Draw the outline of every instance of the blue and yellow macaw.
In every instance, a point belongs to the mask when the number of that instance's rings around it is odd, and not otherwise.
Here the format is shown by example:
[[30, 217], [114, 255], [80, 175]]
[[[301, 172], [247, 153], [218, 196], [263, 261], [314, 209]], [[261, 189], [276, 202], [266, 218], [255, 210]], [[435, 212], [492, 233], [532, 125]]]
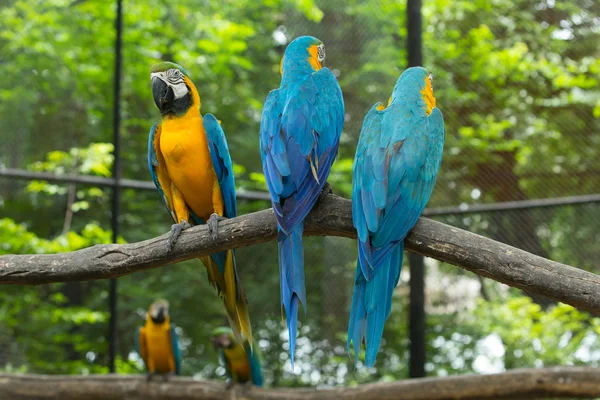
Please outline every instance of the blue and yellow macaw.
[[[171, 62], [163, 62], [153, 66], [151, 71], [152, 89], [154, 100], [161, 113], [162, 123], [153, 125], [149, 135], [148, 150], [148, 162], [151, 175], [164, 204], [175, 223], [172, 227], [167, 250], [171, 250], [179, 234], [192, 224], [208, 224], [209, 231], [214, 238], [217, 234], [218, 222], [221, 217], [231, 218], [236, 216], [236, 199], [233, 168], [224, 132], [216, 118], [208, 113], [202, 118], [200, 111], [200, 99], [197, 89], [183, 68]], [[234, 333], [241, 340], [242, 334], [251, 340], [252, 334], [245, 295], [238, 277], [233, 249], [200, 258], [207, 269], [209, 281], [223, 298], [228, 317]]]
[[226, 373], [230, 383], [242, 383], [251, 382], [256, 386], [261, 387], [263, 384], [263, 377], [261, 365], [261, 359], [259, 346], [255, 343], [252, 347], [247, 340], [244, 340], [243, 346], [236, 340], [231, 329], [227, 327], [219, 327], [213, 331], [211, 340], [215, 348], [219, 350], [219, 356], [226, 369]]
[[332, 72], [322, 66], [325, 56], [324, 44], [314, 37], [304, 36], [296, 39], [289, 44], [280, 65], [281, 79], [280, 88], [270, 92], [265, 101], [261, 119], [260, 140], [263, 169], [278, 225], [281, 300], [289, 331], [290, 357], [293, 366], [299, 302], [306, 309], [306, 298], [304, 272], [304, 256], [302, 239], [304, 219], [315, 204], [327, 179], [333, 162], [336, 157], [344, 120], [344, 106], [341, 89]]
[[174, 325], [171, 324], [169, 313], [169, 303], [165, 300], [160, 299], [152, 303], [149, 309], [144, 327], [139, 328], [137, 342], [138, 350], [145, 364], [148, 374], [148, 380], [155, 374], [173, 374], [180, 375], [181, 359], [177, 336]]
[[400, 276], [405, 238], [417, 221], [431, 195], [442, 159], [444, 140], [444, 123], [441, 111], [437, 108], [432, 86], [432, 76], [425, 68], [415, 67], [406, 70], [397, 81], [387, 107], [380, 103], [373, 106], [364, 119], [353, 167], [352, 215], [354, 224], [358, 234], [358, 257], [348, 333], [348, 352], [353, 343], [356, 361], [364, 337], [366, 348], [365, 365], [373, 367], [381, 340], [385, 323], [391, 311], [392, 294]]

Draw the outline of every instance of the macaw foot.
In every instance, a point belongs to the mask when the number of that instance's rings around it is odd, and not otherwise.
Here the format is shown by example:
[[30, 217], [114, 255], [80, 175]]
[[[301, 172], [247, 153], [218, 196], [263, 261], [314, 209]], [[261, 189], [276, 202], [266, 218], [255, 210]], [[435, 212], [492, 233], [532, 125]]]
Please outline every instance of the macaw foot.
[[329, 194], [333, 193], [332, 189], [329, 183], [327, 181], [324, 185], [317, 201], [319, 204], [325, 200]]
[[207, 222], [209, 233], [213, 241], [216, 241], [218, 236], [218, 225], [220, 221], [224, 220], [228, 219], [227, 218], [220, 216], [216, 213], [212, 213], [210, 217]]
[[169, 378], [173, 375], [174, 375], [173, 372], [168, 372], [170, 373], [162, 374], [162, 380], [163, 382], [167, 382]]
[[149, 383], [150, 382], [155, 374], [154, 372], [151, 372], [147, 374], [146, 379]]
[[226, 384], [226, 390], [230, 390], [231, 389], [235, 386], [235, 382], [231, 379], [227, 379]]
[[173, 224], [171, 228], [171, 230], [169, 234], [167, 246], [167, 254], [168, 254], [172, 251], [175, 244], [178, 238], [182, 232], [186, 229], [191, 227], [191, 226], [187, 221], [183, 221], [178, 224]]

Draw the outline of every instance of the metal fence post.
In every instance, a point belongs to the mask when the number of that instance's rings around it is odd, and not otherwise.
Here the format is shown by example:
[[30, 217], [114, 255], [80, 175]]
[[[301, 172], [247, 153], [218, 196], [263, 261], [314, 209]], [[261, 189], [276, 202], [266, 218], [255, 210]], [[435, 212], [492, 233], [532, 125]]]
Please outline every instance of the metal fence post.
[[[410, 295], [409, 318], [410, 344], [409, 377], [414, 378], [425, 376], [425, 352], [426, 348], [425, 335], [425, 311], [424, 302], [425, 298], [424, 261], [423, 256], [410, 253], [409, 257], [410, 269]], [[407, 0], [407, 39], [408, 67], [417, 66], [422, 66], [422, 18], [421, 14], [422, 0]]]
[[[115, 180], [112, 193], [111, 221], [112, 233], [112, 240], [116, 244], [119, 233], [120, 191], [121, 166], [120, 157], [120, 93], [121, 71], [122, 25], [122, 0], [117, 0], [117, 8], [115, 26], [116, 33], [115, 46], [114, 98], [113, 119], [113, 131], [114, 157], [112, 175]], [[115, 364], [117, 344], [117, 279], [110, 279], [110, 292], [109, 296], [110, 308], [109, 335], [109, 372], [115, 373]]]

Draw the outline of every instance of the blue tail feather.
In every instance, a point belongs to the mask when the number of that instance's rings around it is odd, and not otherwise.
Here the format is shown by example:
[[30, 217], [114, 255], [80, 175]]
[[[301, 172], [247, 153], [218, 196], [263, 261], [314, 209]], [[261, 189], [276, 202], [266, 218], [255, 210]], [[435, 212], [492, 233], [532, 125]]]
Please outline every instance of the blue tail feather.
[[[355, 353], [355, 361], [357, 361], [361, 346], [364, 338], [366, 349], [365, 364], [371, 368], [374, 364], [382, 336], [385, 322], [390, 315], [393, 292], [399, 279], [402, 264], [403, 250], [403, 241], [394, 244], [390, 251], [384, 251], [385, 256], [378, 260], [378, 269], [369, 281], [365, 278], [361, 264], [366, 259], [359, 257], [358, 261], [348, 331], [347, 345], [349, 353], [353, 345]], [[377, 253], [382, 254], [376, 249], [372, 249]]]
[[306, 297], [304, 271], [304, 252], [302, 239], [303, 231], [303, 224], [291, 230], [290, 235], [286, 235], [282, 232], [279, 233], [279, 251], [280, 269], [281, 301], [285, 312], [287, 325], [289, 333], [290, 356], [293, 367], [296, 340], [298, 308], [300, 302], [306, 313]]

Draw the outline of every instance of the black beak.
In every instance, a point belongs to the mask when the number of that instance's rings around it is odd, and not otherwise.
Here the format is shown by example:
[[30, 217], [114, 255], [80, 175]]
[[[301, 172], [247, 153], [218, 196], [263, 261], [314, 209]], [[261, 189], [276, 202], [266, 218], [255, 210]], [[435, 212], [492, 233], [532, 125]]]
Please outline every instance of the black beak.
[[219, 336], [215, 336], [210, 339], [212, 343], [215, 348], [228, 348], [231, 344], [230, 338], [225, 335], [221, 335]]
[[160, 324], [166, 321], [166, 309], [162, 307], [160, 307], [156, 316], [157, 317], [152, 317], [152, 320], [156, 323]]
[[156, 105], [163, 114], [169, 109], [174, 99], [174, 93], [172, 89], [167, 84], [157, 77], [152, 77], [152, 90], [154, 101]]

